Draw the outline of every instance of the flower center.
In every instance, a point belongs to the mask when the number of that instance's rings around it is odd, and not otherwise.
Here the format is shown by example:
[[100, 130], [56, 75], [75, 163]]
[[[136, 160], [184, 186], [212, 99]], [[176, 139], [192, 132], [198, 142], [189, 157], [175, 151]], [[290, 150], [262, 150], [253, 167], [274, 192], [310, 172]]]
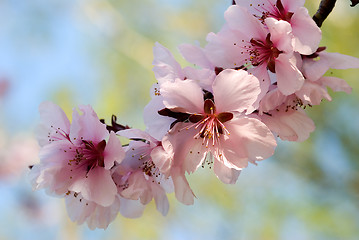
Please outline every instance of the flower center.
[[267, 69], [274, 73], [275, 73], [275, 60], [279, 55], [283, 51], [279, 51], [276, 47], [274, 47], [272, 42], [270, 39], [270, 33], [268, 33], [265, 42], [261, 40], [257, 40], [252, 38], [250, 41], [251, 46], [248, 47], [248, 52], [250, 56], [250, 61], [253, 66], [258, 66], [262, 64], [267, 64]]
[[97, 166], [102, 167], [104, 167], [104, 150], [106, 146], [106, 142], [107, 141], [103, 140], [96, 145], [91, 141], [81, 140], [84, 145], [80, 148], [75, 149], [76, 154], [75, 155], [73, 159], [69, 160], [69, 165], [71, 166], [72, 164], [86, 166], [87, 172], [88, 173], [89, 171]]
[[204, 114], [193, 114], [189, 117], [189, 121], [195, 124], [190, 127], [195, 127], [195, 129], [199, 129], [199, 132], [193, 137], [197, 139], [199, 138], [203, 138], [203, 145], [209, 146], [209, 142], [212, 140], [213, 147], [218, 141], [221, 135], [228, 135], [230, 134], [226, 128], [223, 123], [227, 122], [233, 118], [233, 114], [229, 112], [224, 112], [217, 114], [216, 109], [214, 102], [210, 99], [206, 99], [204, 102]]
[[262, 16], [257, 16], [259, 20], [263, 23], [264, 23], [264, 21], [267, 17], [271, 17], [276, 19], [279, 20], [283, 20], [289, 22], [294, 13], [292, 12], [287, 12], [284, 8], [283, 4], [282, 4], [281, 0], [277, 0], [275, 5], [270, 4], [269, 10], [267, 7], [267, 9], [262, 6], [261, 7], [260, 9], [256, 9], [262, 13]]

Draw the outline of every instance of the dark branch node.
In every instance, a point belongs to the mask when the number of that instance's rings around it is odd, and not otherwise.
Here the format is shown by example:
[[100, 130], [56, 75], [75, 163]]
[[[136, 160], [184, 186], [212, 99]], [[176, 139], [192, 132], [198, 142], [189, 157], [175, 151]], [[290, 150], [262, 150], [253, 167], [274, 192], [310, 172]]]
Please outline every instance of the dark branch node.
[[131, 128], [127, 125], [125, 126], [117, 123], [116, 120], [117, 122], [117, 117], [114, 115], [112, 115], [111, 121], [111, 125], [107, 125], [104, 119], [100, 119], [100, 122], [104, 124], [106, 124], [106, 129], [110, 132], [113, 131], [115, 132], [127, 129], [129, 129]]

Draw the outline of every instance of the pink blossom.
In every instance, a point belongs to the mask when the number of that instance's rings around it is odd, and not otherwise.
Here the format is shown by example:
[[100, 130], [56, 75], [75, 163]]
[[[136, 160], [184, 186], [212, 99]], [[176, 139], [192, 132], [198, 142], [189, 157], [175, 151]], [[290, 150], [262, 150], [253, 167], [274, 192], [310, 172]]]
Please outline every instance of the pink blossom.
[[304, 81], [304, 77], [298, 68], [301, 64], [299, 54], [293, 51], [291, 32], [291, 28], [289, 23], [285, 21], [272, 18], [265, 18], [266, 27], [256, 18], [245, 9], [239, 6], [233, 5], [225, 12], [226, 24], [218, 34], [209, 34], [207, 38], [208, 44], [205, 49], [210, 60], [219, 67], [228, 68], [241, 68], [246, 67], [250, 68], [248, 71], [257, 77], [261, 83], [261, 98], [267, 92], [271, 82], [268, 71], [275, 73], [279, 90], [285, 95], [289, 95], [300, 89]]
[[[260, 91], [258, 79], [242, 70], [237, 71], [228, 69], [221, 72], [215, 79], [212, 87], [214, 95], [204, 100], [202, 89], [193, 81], [189, 80], [164, 83], [161, 88], [161, 94], [164, 99], [164, 104], [170, 112], [188, 114], [188, 121], [178, 121], [163, 140], [163, 146], [167, 148], [173, 148], [173, 157], [169, 171], [175, 186], [176, 199], [186, 204], [193, 204], [193, 199], [189, 186], [184, 176], [185, 172], [191, 173], [207, 161], [213, 165], [214, 171], [218, 178], [226, 183], [235, 183], [241, 169], [246, 167], [249, 161], [254, 163], [269, 157], [273, 154], [276, 143], [274, 138], [269, 129], [257, 119], [245, 116], [244, 112], [248, 110], [256, 100]], [[205, 160], [207, 153], [212, 153], [213, 160]]]
[[[40, 164], [34, 166], [31, 172], [32, 180], [34, 189], [44, 188], [51, 193], [62, 196], [69, 192], [74, 192], [81, 195], [85, 200], [93, 202], [104, 207], [110, 206], [115, 200], [117, 192], [116, 185], [112, 179], [110, 169], [114, 166], [115, 162], [120, 163], [124, 156], [124, 151], [119, 140], [116, 136], [114, 132], [109, 133], [106, 128], [106, 125], [100, 122], [96, 114], [90, 106], [79, 106], [82, 116], [75, 110], [73, 111], [72, 124], [70, 124], [61, 108], [52, 103], [44, 103], [40, 105], [40, 112], [42, 119], [42, 123], [39, 129], [39, 139], [42, 146], [40, 153]], [[47, 143], [42, 140], [48, 139]]]
[[260, 0], [236, 0], [237, 5], [245, 8], [262, 22], [265, 23], [265, 19], [272, 18], [289, 22], [292, 30], [293, 38], [293, 44], [294, 50], [302, 54], [309, 55], [315, 52], [321, 39], [321, 31], [309, 14], [307, 9], [304, 7], [304, 0], [268, 0], [264, 1]]
[[173, 184], [171, 178], [162, 174], [155, 162], [160, 162], [161, 160], [153, 159], [152, 152], [159, 148], [162, 149], [161, 142], [151, 136], [147, 133], [137, 129], [128, 129], [130, 130], [119, 131], [118, 134], [134, 140], [129, 143], [124, 161], [117, 167], [118, 171], [126, 173], [127, 177], [125, 185], [127, 185], [120, 194], [125, 198], [135, 200], [140, 200], [141, 204], [146, 205], [154, 198], [158, 210], [164, 215], [168, 214], [169, 204], [166, 193], [169, 193], [173, 191]]

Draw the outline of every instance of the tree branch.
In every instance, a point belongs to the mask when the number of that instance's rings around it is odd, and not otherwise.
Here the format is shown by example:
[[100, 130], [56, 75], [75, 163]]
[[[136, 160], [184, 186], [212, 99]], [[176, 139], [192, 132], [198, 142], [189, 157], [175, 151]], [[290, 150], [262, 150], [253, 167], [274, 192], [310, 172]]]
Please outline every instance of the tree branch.
[[351, 0], [352, 3], [351, 6], [352, 7], [356, 6], [359, 2], [359, 0]]
[[[232, 5], [236, 5], [235, 0], [232, 0]], [[354, 0], [354, 1], [355, 1], [356, 0]]]
[[313, 19], [316, 23], [318, 27], [321, 27], [324, 21], [328, 16], [335, 6], [336, 0], [322, 0], [320, 3], [319, 8], [313, 17]]

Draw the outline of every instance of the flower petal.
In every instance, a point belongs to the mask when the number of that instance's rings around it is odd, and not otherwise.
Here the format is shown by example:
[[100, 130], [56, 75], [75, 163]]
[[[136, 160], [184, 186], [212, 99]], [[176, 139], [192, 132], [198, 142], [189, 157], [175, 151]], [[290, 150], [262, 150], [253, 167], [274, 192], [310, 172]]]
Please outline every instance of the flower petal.
[[203, 68], [212, 69], [214, 68], [213, 64], [211, 63], [205, 54], [203, 49], [201, 47], [190, 44], [182, 44], [178, 46], [178, 48], [182, 56], [189, 62]]
[[156, 79], [158, 80], [160, 85], [164, 82], [168, 81], [172, 81], [177, 78], [184, 79], [184, 77], [181, 66], [180, 65], [174, 58], [171, 52], [166, 48], [157, 42], [156, 42], [154, 47], [153, 49], [154, 59], [153, 63], [154, 67], [153, 70], [155, 74]]
[[90, 140], [95, 143], [97, 143], [105, 139], [109, 136], [109, 132], [106, 128], [106, 125], [100, 122], [98, 117], [90, 105], [81, 105], [77, 108], [84, 114], [80, 115], [75, 108], [73, 111], [72, 122], [70, 132], [70, 140], [80, 140], [81, 138], [85, 140]]
[[295, 110], [290, 109], [287, 111], [283, 108], [278, 111], [270, 111], [271, 116], [267, 115], [262, 115], [261, 118], [264, 123], [283, 140], [294, 141], [301, 142], [307, 139], [310, 135], [310, 133], [314, 131], [315, 127], [314, 122], [308, 117], [303, 109], [299, 108]]
[[191, 80], [184, 80], [176, 79], [175, 83], [167, 82], [161, 85], [161, 95], [164, 97], [163, 102], [166, 107], [174, 111], [189, 113], [199, 113], [203, 112], [203, 105], [204, 103], [202, 90], [198, 84]]
[[57, 105], [51, 102], [44, 102], [39, 105], [39, 110], [41, 121], [41, 123], [36, 130], [37, 132], [37, 139], [40, 145], [43, 146], [49, 143], [51, 139], [56, 140], [66, 139], [66, 134], [69, 134], [70, 130], [70, 123], [66, 115], [62, 109]]
[[123, 198], [120, 198], [120, 203], [121, 201], [120, 208], [120, 212], [124, 217], [131, 218], [136, 218], [140, 217], [143, 213], [145, 206], [141, 204], [139, 200], [131, 200]]
[[304, 78], [302, 74], [296, 66], [295, 61], [295, 57], [293, 57], [289, 58], [288, 55], [284, 54], [280, 54], [278, 58], [276, 59], [275, 64], [275, 68], [277, 77], [278, 89], [285, 95], [289, 95], [293, 93], [301, 88], [304, 82]]
[[[259, 120], [254, 118], [242, 117], [244, 118], [239, 118], [225, 124], [230, 135], [227, 141], [221, 142], [223, 149], [229, 149], [238, 154], [238, 158], [247, 157], [250, 162], [254, 162], [268, 158], [274, 154], [274, 151], [277, 145], [275, 139], [273, 135], [266, 125]], [[237, 161], [233, 159], [229, 159], [228, 154], [224, 153], [229, 162], [233, 163], [240, 168], [246, 167], [246, 165], [238, 165], [243, 163], [241, 161]]]
[[218, 113], [223, 112], [231, 111], [235, 111], [242, 112], [249, 108], [257, 100], [258, 96], [261, 91], [258, 79], [252, 75], [243, 70], [238, 70], [226, 69], [219, 74], [216, 78], [213, 84], [213, 93], [216, 106]]
[[265, 39], [267, 34], [267, 32], [264, 28], [263, 24], [250, 13], [249, 13], [247, 9], [241, 7], [236, 5], [233, 5], [229, 7], [225, 13], [225, 18], [230, 28], [240, 31], [245, 34], [249, 37], [250, 40], [252, 38], [257, 39]]
[[104, 151], [104, 161], [105, 169], [110, 169], [114, 164], [114, 162], [121, 163], [125, 156], [125, 153], [123, 149], [120, 141], [114, 132], [111, 131], [110, 136]]
[[223, 183], [228, 184], [235, 184], [241, 172], [242, 171], [227, 167], [216, 158], [215, 157], [214, 162], [213, 169], [215, 174]]
[[143, 114], [144, 122], [146, 126], [146, 132], [147, 132], [152, 136], [157, 139], [161, 140], [166, 133], [167, 133], [170, 128], [170, 125], [176, 120], [175, 118], [162, 116], [158, 114], [158, 111], [165, 108], [165, 106], [163, 103], [163, 98], [162, 96], [158, 96], [156, 97], [155, 97], [145, 106]]
[[311, 105], [318, 105], [321, 103], [322, 99], [326, 99], [331, 102], [331, 98], [328, 93], [326, 89], [327, 88], [320, 85], [316, 83], [318, 82], [305, 81], [302, 88], [294, 94], [303, 101], [303, 105], [308, 103]]
[[294, 50], [300, 53], [305, 55], [309, 55], [313, 53], [317, 50], [322, 34], [320, 29], [313, 20], [308, 13], [307, 9], [301, 6], [293, 15], [291, 19], [291, 23], [293, 35], [295, 36], [294, 41]]
[[87, 178], [83, 178], [79, 179], [70, 186], [69, 190], [74, 192], [81, 193], [86, 200], [92, 201], [96, 203], [105, 207], [109, 206], [113, 203], [115, 199], [115, 195], [117, 194], [117, 190], [116, 186], [111, 177], [110, 171], [107, 170], [101, 167], [96, 167], [88, 172]]
[[173, 169], [171, 176], [174, 184], [175, 191], [175, 195], [177, 199], [177, 200], [186, 205], [192, 205], [194, 202], [194, 198], [195, 196], [191, 189], [187, 180], [184, 174], [185, 173], [181, 173], [180, 169]]
[[333, 91], [338, 92], [338, 91], [345, 92], [348, 94], [351, 93], [352, 89], [346, 82], [345, 80], [335, 77], [322, 77], [322, 78], [317, 81], [319, 81], [325, 86], [330, 87]]

